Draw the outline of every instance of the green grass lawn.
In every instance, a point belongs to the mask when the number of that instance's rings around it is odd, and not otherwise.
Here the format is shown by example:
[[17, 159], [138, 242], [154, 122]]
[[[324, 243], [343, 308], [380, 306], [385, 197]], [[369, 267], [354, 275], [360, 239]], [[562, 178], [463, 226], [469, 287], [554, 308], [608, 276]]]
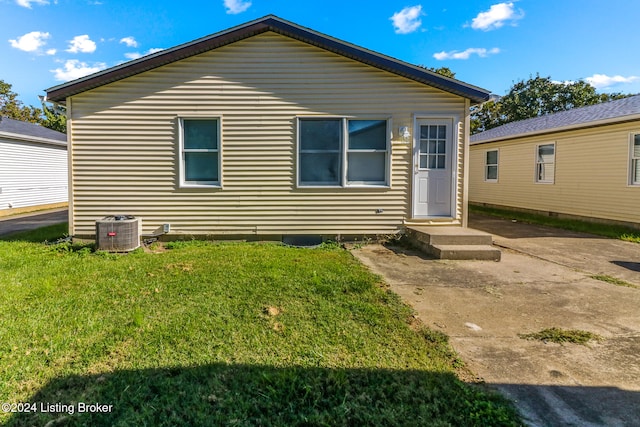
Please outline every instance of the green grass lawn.
[[[35, 425], [148, 426], [203, 425], [274, 426], [395, 425], [476, 426], [520, 425], [520, 420], [509, 403], [481, 387], [462, 383], [454, 374], [459, 362], [443, 336], [410, 322], [412, 311], [346, 251], [331, 245], [315, 249], [301, 249], [269, 244], [190, 242], [169, 244], [167, 248], [151, 252], [139, 250], [126, 255], [101, 253], [67, 243], [49, 246], [36, 241], [61, 235], [64, 228], [53, 226], [34, 234], [16, 235], [0, 245], [0, 403], [31, 403], [31, 413], [0, 413], [0, 423], [11, 426]], [[107, 413], [79, 413], [80, 403], [112, 405]]]

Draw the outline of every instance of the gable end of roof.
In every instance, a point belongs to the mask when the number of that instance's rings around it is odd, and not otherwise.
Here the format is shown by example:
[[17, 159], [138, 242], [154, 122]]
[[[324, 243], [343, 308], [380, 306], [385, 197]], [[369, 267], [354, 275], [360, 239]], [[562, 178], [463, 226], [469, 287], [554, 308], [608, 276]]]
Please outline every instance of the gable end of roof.
[[219, 48], [244, 39], [270, 31], [289, 37], [360, 62], [469, 99], [474, 103], [481, 103], [489, 99], [490, 92], [454, 79], [447, 78], [436, 73], [331, 37], [297, 25], [274, 16], [269, 16], [147, 56], [126, 63], [88, 76], [47, 89], [47, 100], [63, 103], [67, 97], [156, 68], [196, 55]]

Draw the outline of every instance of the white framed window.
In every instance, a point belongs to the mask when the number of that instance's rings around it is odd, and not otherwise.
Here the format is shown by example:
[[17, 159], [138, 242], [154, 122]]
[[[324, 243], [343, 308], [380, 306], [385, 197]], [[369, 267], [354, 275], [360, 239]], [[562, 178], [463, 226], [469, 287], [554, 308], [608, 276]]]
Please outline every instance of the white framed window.
[[220, 118], [196, 118], [180, 117], [179, 122], [180, 166], [180, 187], [219, 187], [221, 183], [220, 126]]
[[499, 150], [489, 150], [485, 152], [485, 181], [490, 182], [497, 182], [498, 178], [498, 172]]
[[324, 118], [307, 118], [299, 117], [298, 122], [298, 186], [312, 187], [387, 186], [389, 181], [389, 151], [390, 140], [388, 120], [372, 119]]
[[630, 157], [630, 185], [640, 185], [640, 134], [632, 134], [631, 138]]
[[536, 145], [536, 170], [535, 181], [539, 183], [554, 183], [555, 179], [555, 143], [548, 144]]

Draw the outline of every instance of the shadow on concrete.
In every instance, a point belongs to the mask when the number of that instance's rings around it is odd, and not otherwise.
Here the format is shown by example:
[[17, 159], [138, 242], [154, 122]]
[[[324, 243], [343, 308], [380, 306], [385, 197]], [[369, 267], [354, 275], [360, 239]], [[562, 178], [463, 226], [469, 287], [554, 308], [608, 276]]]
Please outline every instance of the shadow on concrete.
[[639, 272], [640, 272], [640, 262], [619, 261], [615, 260], [610, 262], [616, 265], [627, 269], [632, 271]]
[[[13, 413], [5, 426], [59, 425], [70, 426], [224, 426], [228, 425], [257, 426], [339, 426], [496, 425], [517, 425], [514, 410], [506, 400], [495, 392], [478, 400], [482, 387], [466, 385], [449, 373], [409, 370], [306, 368], [300, 367], [282, 368], [234, 364], [211, 364], [200, 366], [116, 371], [93, 375], [74, 375], [53, 379], [30, 399], [28, 403], [38, 405], [34, 413]], [[85, 408], [79, 403], [100, 405]]]
[[578, 427], [605, 426], [640, 426], [640, 392], [623, 390], [615, 387], [585, 387], [546, 385], [493, 384], [497, 389], [517, 403], [518, 408], [529, 423], [534, 426], [574, 426]]
[[577, 232], [546, 226], [526, 223], [522, 222], [477, 214], [469, 214], [469, 227], [495, 235], [510, 239], [531, 238], [541, 237], [572, 238], [606, 239], [606, 237], [584, 233]]
[[48, 226], [64, 223], [68, 221], [68, 209], [62, 209], [33, 214], [20, 215], [20, 216], [4, 218], [0, 219], [0, 236], [2, 236], [4, 240], [10, 240], [8, 237], [21, 232], [29, 231]]

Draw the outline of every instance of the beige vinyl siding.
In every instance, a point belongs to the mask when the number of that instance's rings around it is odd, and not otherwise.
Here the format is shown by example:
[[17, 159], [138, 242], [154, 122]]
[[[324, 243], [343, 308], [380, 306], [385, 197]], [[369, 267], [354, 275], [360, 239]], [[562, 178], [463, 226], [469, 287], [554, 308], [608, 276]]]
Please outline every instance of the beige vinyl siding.
[[65, 146], [61, 146], [60, 143], [47, 143], [0, 137], [0, 210], [18, 210], [24, 208], [42, 206], [62, 205], [68, 201], [67, 164], [67, 151]]
[[[376, 234], [397, 232], [411, 213], [412, 145], [394, 138], [400, 126], [412, 126], [415, 112], [465, 117], [464, 99], [274, 33], [266, 33], [200, 55], [183, 60], [71, 97], [73, 226], [71, 232], [75, 235], [93, 235], [95, 220], [106, 215], [120, 213], [135, 215], [143, 218], [143, 233], [151, 233], [167, 222], [175, 233], [220, 235], [273, 234]], [[328, 116], [391, 120], [392, 133], [390, 187], [350, 188], [296, 188], [296, 117]], [[178, 117], [211, 117], [221, 119], [221, 188], [179, 188]], [[461, 125], [459, 144], [464, 144], [464, 130]]]
[[[640, 187], [629, 186], [630, 144], [630, 133], [640, 132], [640, 122], [625, 123], [482, 144], [471, 145], [470, 178], [470, 202], [505, 206], [627, 222], [640, 223]], [[535, 151], [538, 144], [555, 143], [555, 182], [551, 184], [535, 183]], [[499, 175], [497, 183], [483, 182], [485, 151], [499, 148]]]

